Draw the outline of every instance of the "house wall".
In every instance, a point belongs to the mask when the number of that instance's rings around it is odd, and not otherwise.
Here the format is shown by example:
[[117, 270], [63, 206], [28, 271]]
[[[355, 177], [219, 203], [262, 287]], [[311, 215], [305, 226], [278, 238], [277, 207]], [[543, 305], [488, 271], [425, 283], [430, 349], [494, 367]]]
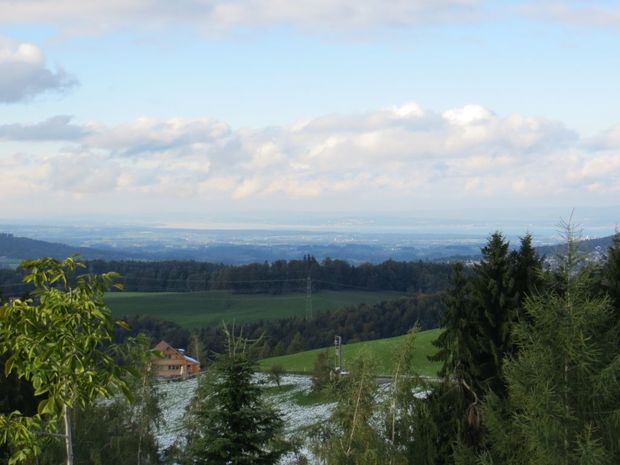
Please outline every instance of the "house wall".
[[171, 347], [168, 347], [162, 351], [164, 356], [153, 361], [153, 368], [155, 376], [166, 378], [175, 378], [194, 375], [199, 372], [200, 365], [188, 360]]

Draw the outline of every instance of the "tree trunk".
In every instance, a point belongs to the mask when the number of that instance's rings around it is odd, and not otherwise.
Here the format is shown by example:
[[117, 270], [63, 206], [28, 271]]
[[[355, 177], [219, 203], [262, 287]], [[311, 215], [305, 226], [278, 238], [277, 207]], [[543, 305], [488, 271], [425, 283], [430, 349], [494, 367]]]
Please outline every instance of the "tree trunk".
[[72, 438], [71, 412], [66, 404], [64, 407], [64, 415], [65, 435], [66, 457], [66, 465], [73, 465], [74, 461]]

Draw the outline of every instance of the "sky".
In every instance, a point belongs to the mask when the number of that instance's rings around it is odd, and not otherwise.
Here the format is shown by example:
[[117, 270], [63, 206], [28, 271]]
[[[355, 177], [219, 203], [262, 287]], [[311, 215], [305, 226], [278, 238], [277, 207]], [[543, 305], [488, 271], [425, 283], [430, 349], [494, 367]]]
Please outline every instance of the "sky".
[[389, 213], [467, 210], [476, 212], [521, 211], [545, 207], [568, 213], [573, 208], [606, 207], [620, 216], [620, 9], [618, 1], [352, 0], [105, 0], [0, 0], [0, 220], [49, 218], [156, 219], [256, 215]]

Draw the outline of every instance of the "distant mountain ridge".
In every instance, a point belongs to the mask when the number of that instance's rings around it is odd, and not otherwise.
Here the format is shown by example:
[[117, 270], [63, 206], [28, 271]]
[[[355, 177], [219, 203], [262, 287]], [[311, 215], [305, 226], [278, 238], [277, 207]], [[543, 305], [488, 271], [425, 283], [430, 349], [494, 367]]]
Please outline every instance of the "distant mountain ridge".
[[[83, 260], [137, 260], [150, 261], [173, 260], [189, 260], [236, 265], [252, 263], [272, 262], [279, 260], [299, 259], [305, 255], [312, 255], [320, 261], [325, 258], [340, 259], [353, 264], [366, 262], [379, 263], [389, 259], [400, 261], [419, 261], [447, 262], [477, 260], [480, 256], [480, 245], [468, 244], [445, 244], [434, 247], [413, 247], [409, 246], [391, 247], [378, 244], [282, 244], [275, 245], [218, 243], [206, 246], [190, 247], [179, 246], [157, 247], [153, 245], [119, 248], [73, 246], [58, 242], [53, 242], [17, 236], [9, 233], [0, 233], [0, 266], [15, 266], [20, 260], [48, 256], [60, 259], [78, 253]], [[605, 255], [613, 240], [613, 235], [600, 238], [580, 240], [580, 248], [585, 252], [591, 254]], [[538, 254], [551, 257], [562, 253], [563, 243], [536, 247]]]
[[82, 259], [89, 260], [99, 259], [104, 260], [112, 260], [138, 258], [133, 254], [126, 252], [119, 252], [96, 249], [92, 248], [71, 246], [66, 244], [49, 242], [22, 237], [15, 236], [9, 233], [0, 233], [0, 260], [5, 259], [5, 260], [14, 261], [47, 256], [62, 259], [74, 254], [79, 254]]
[[[601, 253], [606, 255], [608, 247], [612, 246], [614, 235], [597, 238], [580, 240], [578, 243], [579, 250], [588, 254], [596, 252]], [[542, 246], [535, 248], [540, 255], [544, 255], [548, 257], [562, 253], [566, 246], [565, 244], [560, 243], [553, 245]]]

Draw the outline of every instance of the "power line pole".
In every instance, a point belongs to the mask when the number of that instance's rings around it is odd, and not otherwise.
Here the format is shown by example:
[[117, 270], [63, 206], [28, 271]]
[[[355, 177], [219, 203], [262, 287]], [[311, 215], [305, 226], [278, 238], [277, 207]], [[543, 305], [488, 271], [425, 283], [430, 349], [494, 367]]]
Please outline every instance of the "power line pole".
[[337, 335], [336, 334], [334, 341], [336, 356], [336, 365], [335, 370], [338, 374], [342, 372], [343, 371], [342, 360], [342, 340], [341, 336]]
[[311, 277], [309, 274], [306, 281], [307, 282], [306, 291], [306, 320], [310, 320], [313, 318], [312, 297], [312, 284]]

